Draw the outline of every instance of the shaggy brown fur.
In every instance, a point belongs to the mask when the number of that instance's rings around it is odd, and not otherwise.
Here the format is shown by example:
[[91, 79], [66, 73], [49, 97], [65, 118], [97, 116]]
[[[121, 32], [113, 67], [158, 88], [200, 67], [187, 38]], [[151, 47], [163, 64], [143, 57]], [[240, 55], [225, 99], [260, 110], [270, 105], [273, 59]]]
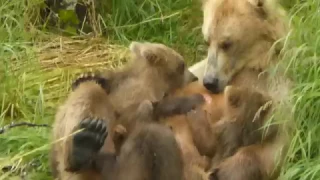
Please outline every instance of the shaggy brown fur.
[[[98, 152], [102, 145], [105, 144], [107, 148], [104, 149], [105, 152], [114, 152], [110, 137], [106, 138], [107, 132], [107, 126], [111, 120], [115, 120], [115, 116], [113, 108], [109, 101], [106, 89], [103, 88], [106, 82], [104, 79], [95, 74], [86, 74], [76, 80], [73, 84], [73, 89], [65, 103], [58, 110], [54, 124], [53, 135], [53, 140], [55, 141], [64, 138], [64, 139], [54, 144], [51, 150], [51, 161], [53, 172], [57, 172], [53, 176], [62, 180], [84, 180], [89, 179], [96, 180], [100, 179], [100, 175], [92, 170], [92, 159]], [[64, 137], [82, 129], [84, 130], [71, 137]], [[102, 133], [102, 137], [95, 137], [96, 132]], [[75, 175], [73, 172], [81, 172]]]
[[[200, 161], [202, 165], [197, 168], [198, 171], [192, 174], [203, 174], [202, 178], [206, 177], [205, 169], [209, 167], [204, 164], [202, 156], [213, 157], [212, 166], [216, 167], [221, 160], [231, 156], [240, 148], [248, 145], [257, 144], [269, 144], [274, 141], [277, 134], [277, 125], [270, 126], [266, 134], [263, 131], [262, 126], [266, 125], [266, 121], [271, 108], [270, 109], [271, 98], [261, 93], [255, 89], [233, 86], [228, 86], [223, 94], [210, 94], [203, 86], [195, 82], [179, 90], [171, 97], [173, 102], [176, 97], [201, 93], [206, 100], [206, 103], [193, 104], [195, 110], [184, 115], [169, 117], [162, 119], [162, 123], [172, 128], [186, 160], [191, 160], [186, 163], [194, 167]], [[190, 168], [184, 172], [189, 174], [190, 178], [194, 168]], [[187, 107], [189, 102], [185, 102], [183, 106], [176, 107]], [[174, 109], [174, 102], [169, 109]], [[192, 99], [189, 97], [190, 103]], [[193, 160], [197, 163], [192, 162]]]
[[183, 163], [181, 157], [181, 153], [177, 143], [171, 130], [165, 126], [155, 123], [152, 116], [153, 110], [152, 103], [149, 101], [145, 101], [138, 105], [133, 105], [125, 109], [123, 114], [118, 119], [113, 138], [116, 150], [117, 161], [112, 163], [110, 156], [99, 157], [97, 169], [101, 171], [103, 179], [124, 180], [128, 179], [137, 180], [166, 180], [171, 179], [182, 180], [183, 176]]
[[[231, 115], [232, 109], [227, 109], [227, 103], [223, 101], [225, 100], [225, 93], [216, 94], [212, 94], [201, 85], [196, 82], [194, 82], [178, 91], [177, 95], [200, 93], [206, 95], [208, 103], [192, 112], [187, 115], [186, 119], [191, 130], [194, 144], [198, 149], [200, 154], [210, 157], [215, 157], [213, 160], [213, 167], [218, 166], [220, 160], [235, 153], [238, 148], [243, 147], [250, 144], [254, 144], [260, 147], [259, 153], [267, 153], [266, 156], [271, 158], [266, 160], [264, 159], [259, 160], [263, 165], [256, 168], [260, 171], [271, 173], [264, 177], [276, 177], [280, 171], [287, 149], [288, 136], [287, 132], [288, 124], [279, 124], [267, 125], [266, 121], [269, 116], [265, 118], [260, 117], [260, 121], [250, 122], [261, 105], [257, 100], [260, 98], [253, 98], [255, 95], [263, 97], [263, 101], [272, 100], [272, 109], [267, 108], [262, 115], [275, 113], [274, 109], [279, 106], [277, 103], [283, 100], [281, 95], [288, 96], [286, 87], [284, 84], [284, 94], [280, 91], [268, 91], [268, 85], [264, 82], [268, 82], [266, 74], [259, 74], [258, 71], [246, 69], [236, 75], [230, 83], [234, 87], [238, 87], [241, 89], [247, 89], [246, 94], [244, 99], [247, 104], [242, 104], [243, 108], [236, 113], [241, 113], [245, 112], [242, 117], [243, 121], [225, 121], [228, 119], [234, 119]], [[264, 125], [268, 131], [264, 132], [264, 130], [254, 131], [258, 129]], [[269, 169], [274, 168], [275, 172], [264, 169], [267, 163]], [[244, 124], [246, 128], [239, 126]], [[263, 135], [263, 143], [260, 142]], [[281, 156], [275, 156], [281, 152]], [[241, 131], [248, 129], [252, 131]], [[224, 114], [229, 115], [224, 118]], [[270, 153], [274, 153], [272, 158]], [[219, 150], [220, 145], [223, 148]], [[242, 82], [250, 82], [249, 84]], [[252, 173], [248, 171], [247, 173]]]
[[[54, 125], [54, 141], [81, 129], [85, 130], [60, 142], [53, 146], [51, 153], [52, 154], [51, 163], [53, 167], [53, 171], [57, 173], [55, 176], [61, 179], [75, 179], [79, 180], [92, 179], [101, 179], [101, 175], [94, 170], [94, 162], [93, 160], [99, 151], [106, 153], [115, 153], [114, 145], [112, 141], [114, 137], [113, 132], [119, 115], [129, 107], [145, 100], [157, 101], [162, 99], [164, 95], [181, 87], [184, 83], [189, 82], [185, 79], [187, 71], [182, 56], [170, 48], [162, 44], [152, 43], [142, 43], [134, 42], [130, 44], [130, 49], [134, 57], [133, 61], [121, 70], [117, 71], [110, 71], [106, 73], [102, 77], [92, 74], [78, 79], [72, 84], [73, 89], [63, 106], [59, 107]], [[95, 133], [100, 133], [100, 136], [95, 136]], [[107, 136], [106, 140], [104, 141], [105, 136]], [[108, 136], [107, 132], [111, 132]]]
[[120, 112], [124, 109], [132, 104], [140, 103], [145, 100], [149, 100], [153, 102], [161, 100], [165, 95], [181, 87], [190, 81], [195, 79], [189, 76], [187, 77], [191, 79], [186, 80], [186, 73], [190, 73], [185, 68], [186, 65], [182, 56], [172, 49], [162, 44], [144, 42], [146, 43], [134, 42], [130, 44], [130, 49], [134, 57], [134, 61], [128, 62], [130, 63], [123, 68], [115, 71], [109, 71], [104, 74], [110, 85], [110, 93], [109, 95], [115, 108]]
[[[282, 142], [280, 139], [276, 139], [276, 141], [259, 144], [256, 144], [240, 148], [234, 155], [229, 157], [225, 159], [216, 167], [211, 171], [209, 180], [255, 180], [259, 179], [260, 180], [264, 180], [277, 179], [281, 169], [276, 166], [274, 166], [275, 156], [278, 150], [279, 146], [282, 146]], [[284, 162], [280, 162], [281, 165]]]
[[207, 179], [207, 175], [206, 171], [208, 168], [210, 164], [210, 160], [205, 156], [201, 156], [197, 148], [194, 143], [193, 138], [188, 125], [185, 120], [187, 120], [186, 119], [185, 115], [177, 115], [168, 118], [162, 119], [160, 122], [165, 125], [169, 127], [173, 131], [175, 138], [179, 145], [181, 151], [184, 164], [184, 179], [187, 180], [205, 180]]
[[217, 139], [216, 138], [217, 144], [214, 156], [212, 161], [214, 166], [220, 162], [221, 160], [233, 155], [240, 147], [256, 144], [262, 143], [266, 143], [273, 140], [277, 133], [277, 126], [275, 125], [267, 127], [269, 128], [264, 135], [263, 127], [266, 123], [269, 117], [271, 108], [271, 99], [267, 96], [249, 88], [242, 88], [231, 86], [227, 86], [224, 93], [225, 99], [225, 105], [224, 114], [221, 120], [213, 125], [213, 130], [216, 135]]

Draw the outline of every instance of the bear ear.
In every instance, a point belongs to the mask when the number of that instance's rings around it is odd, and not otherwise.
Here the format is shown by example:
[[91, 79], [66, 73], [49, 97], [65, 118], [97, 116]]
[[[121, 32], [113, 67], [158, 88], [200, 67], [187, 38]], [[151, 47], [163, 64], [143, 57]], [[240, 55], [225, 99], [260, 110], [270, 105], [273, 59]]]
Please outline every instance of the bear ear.
[[158, 64], [156, 63], [160, 62], [160, 58], [152, 49], [148, 48], [144, 48], [141, 50], [141, 54], [142, 58], [144, 58], [148, 62], [153, 65]]
[[129, 46], [130, 51], [134, 54], [138, 56], [141, 56], [141, 48], [143, 44], [140, 42], [132, 41]]
[[152, 46], [154, 45], [150, 43], [143, 43], [134, 41], [132, 41], [129, 47], [130, 51], [138, 57], [143, 59], [144, 60], [145, 60], [151, 64], [157, 64], [155, 63], [159, 62], [160, 57], [156, 54], [153, 48], [156, 48]]
[[267, 17], [266, 5], [266, 1], [268, 0], [248, 0], [248, 1], [254, 8], [259, 16], [264, 19]]
[[230, 106], [234, 107], [235, 108], [239, 107], [241, 104], [241, 95], [242, 97], [241, 93], [242, 93], [239, 88], [232, 86], [226, 86], [224, 91], [226, 100], [227, 101], [226, 103]]

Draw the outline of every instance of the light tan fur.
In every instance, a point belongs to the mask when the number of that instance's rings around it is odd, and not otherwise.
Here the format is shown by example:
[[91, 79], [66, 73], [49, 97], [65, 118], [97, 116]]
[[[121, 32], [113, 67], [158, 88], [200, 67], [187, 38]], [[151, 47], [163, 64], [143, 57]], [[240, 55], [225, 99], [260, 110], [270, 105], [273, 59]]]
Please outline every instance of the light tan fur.
[[[290, 94], [290, 83], [281, 70], [273, 76], [271, 71], [279, 61], [279, 52], [282, 47], [281, 43], [274, 44], [286, 35], [289, 29], [286, 14], [279, 4], [276, 0], [203, 0], [202, 8], [204, 16], [202, 30], [205, 39], [209, 45], [206, 68], [204, 71], [204, 82], [214, 78], [218, 79], [215, 87], [211, 89], [214, 92], [221, 92], [228, 85], [236, 85], [256, 88], [261, 91], [268, 94], [272, 97], [276, 111], [273, 111], [274, 115], [276, 121], [281, 121], [280, 130], [274, 141], [268, 144], [255, 145], [260, 148], [255, 148], [260, 157], [268, 157], [268, 159], [260, 159], [270, 165], [267, 169], [262, 168], [268, 177], [280, 175], [278, 173], [272, 174], [270, 168], [280, 170], [290, 143], [290, 130], [292, 124]], [[239, 177], [238, 179], [245, 179], [251, 177]], [[274, 158], [280, 152], [280, 157]]]
[[204, 0], [202, 8], [204, 15], [202, 30], [205, 39], [209, 45], [208, 50], [207, 63], [204, 78], [215, 78], [219, 79], [218, 88], [221, 92], [237, 73], [242, 71], [242, 69], [250, 69], [262, 72], [279, 62], [278, 54], [282, 47], [281, 43], [273, 44], [284, 37], [288, 31], [287, 21], [285, 12], [275, 0], [263, 0], [259, 1], [255, 0]]

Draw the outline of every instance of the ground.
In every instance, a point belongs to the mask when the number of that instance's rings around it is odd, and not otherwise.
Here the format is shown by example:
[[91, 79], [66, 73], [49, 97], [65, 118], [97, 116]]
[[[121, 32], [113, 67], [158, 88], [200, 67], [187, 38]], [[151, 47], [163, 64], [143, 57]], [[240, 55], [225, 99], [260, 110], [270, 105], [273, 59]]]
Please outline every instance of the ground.
[[[6, 1], [0, 2], [0, 101], [0, 128], [12, 122], [26, 122], [51, 125], [57, 104], [64, 100], [65, 96], [69, 90], [70, 80], [83, 69], [112, 68], [119, 66], [125, 61], [127, 54], [127, 47], [131, 40], [157, 41], [172, 46], [184, 55], [190, 65], [194, 62], [200, 60], [205, 56], [206, 50], [201, 31], [202, 14], [197, 0], [163, 0], [137, 1], [141, 4], [125, 0], [117, 0], [110, 9], [113, 13], [102, 12], [100, 26], [105, 33], [104, 38], [97, 38], [90, 40], [84, 36], [78, 37], [61, 37], [45, 29], [36, 22], [41, 0], [30, 0], [26, 2], [22, 1]], [[320, 116], [320, 62], [319, 58], [320, 52], [319, 42], [320, 38], [319, 29], [320, 2], [316, 0], [303, 1], [293, 0], [284, 0], [284, 5], [288, 6], [291, 17], [291, 24], [294, 29], [286, 39], [286, 48], [283, 54], [283, 61], [288, 64], [288, 73], [295, 83], [293, 99], [295, 103], [293, 111], [297, 127], [291, 146], [288, 158], [281, 176], [285, 179], [320, 179], [320, 155], [319, 144], [320, 128], [318, 120]], [[48, 152], [51, 129], [50, 127], [16, 127], [10, 129], [0, 130], [0, 179], [26, 179], [20, 177], [25, 175], [29, 179], [50, 179], [50, 171], [48, 167]], [[7, 171], [12, 167], [14, 171]]]

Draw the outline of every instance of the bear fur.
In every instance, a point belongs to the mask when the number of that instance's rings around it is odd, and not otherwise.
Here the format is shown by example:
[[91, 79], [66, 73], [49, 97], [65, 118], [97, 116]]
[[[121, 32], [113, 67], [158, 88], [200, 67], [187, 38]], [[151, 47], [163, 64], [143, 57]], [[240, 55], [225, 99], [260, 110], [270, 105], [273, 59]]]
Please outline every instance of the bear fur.
[[[172, 49], [162, 44], [154, 43], [147, 43], [131, 42], [130, 49], [133, 55], [133, 60], [123, 68], [115, 71], [109, 71], [100, 75], [94, 74], [87, 74], [76, 79], [72, 86], [72, 90], [66, 100], [58, 109], [54, 123], [53, 136], [54, 141], [62, 139], [53, 145], [51, 151], [51, 163], [54, 176], [62, 180], [67, 179], [74, 180], [101, 179], [101, 174], [93, 170], [94, 163], [93, 160], [98, 151], [105, 153], [115, 153], [116, 150], [113, 143], [113, 128], [120, 114], [127, 108], [133, 105], [138, 104], [145, 100], [156, 101], [160, 100], [168, 93], [183, 86], [187, 82], [185, 77], [191, 77], [186, 75], [185, 63], [183, 57]], [[94, 135], [95, 133], [103, 133], [99, 138]], [[92, 144], [87, 146], [85, 144]], [[83, 131], [77, 132], [83, 129]], [[102, 148], [97, 147], [102, 146]]]
[[278, 54], [282, 47], [280, 43], [275, 44], [276, 42], [285, 37], [289, 30], [286, 12], [282, 8], [276, 0], [202, 0], [203, 19], [202, 32], [204, 38], [208, 45], [208, 54], [206, 58], [200, 62], [190, 67], [189, 70], [197, 76], [201, 82], [207, 79], [218, 79], [215, 89], [221, 92], [223, 89], [236, 74], [244, 69], [252, 69], [262, 72], [278, 62]]

